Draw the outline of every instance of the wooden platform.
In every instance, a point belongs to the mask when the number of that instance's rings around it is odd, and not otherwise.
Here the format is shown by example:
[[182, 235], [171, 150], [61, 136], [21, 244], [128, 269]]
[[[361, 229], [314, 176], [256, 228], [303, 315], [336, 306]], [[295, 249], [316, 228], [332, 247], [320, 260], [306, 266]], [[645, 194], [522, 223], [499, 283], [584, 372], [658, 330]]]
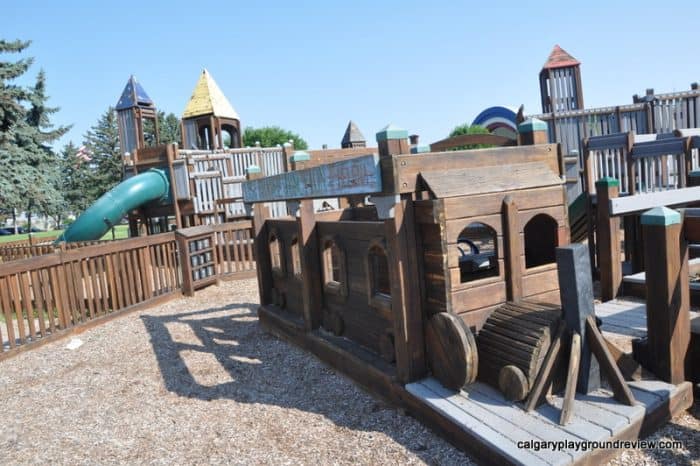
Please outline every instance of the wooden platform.
[[572, 447], [557, 451], [546, 448], [517, 448], [517, 441], [532, 441], [634, 440], [652, 433], [671, 418], [692, 404], [692, 385], [687, 382], [676, 386], [656, 381], [631, 382], [638, 405], [631, 407], [619, 404], [610, 398], [610, 392], [605, 390], [590, 396], [577, 395], [574, 408], [573, 422], [565, 427], [558, 426], [561, 398], [556, 396], [533, 413], [524, 412], [520, 403], [507, 402], [498, 391], [482, 383], [472, 384], [459, 393], [446, 389], [431, 377], [404, 386], [397, 381], [395, 368], [347, 339], [330, 335], [320, 330], [306, 331], [301, 320], [271, 305], [259, 307], [260, 323], [270, 332], [314, 354], [320, 359], [346, 375], [373, 394], [404, 408], [419, 420], [480, 462], [486, 464], [599, 464], [620, 453], [620, 450], [598, 449], [577, 452]]
[[[610, 337], [613, 341], [619, 344], [624, 349], [631, 351], [631, 339], [647, 336], [646, 304], [640, 300], [619, 298], [603, 303], [595, 304], [595, 313], [602, 321], [601, 329], [606, 337]], [[700, 312], [690, 311], [691, 328], [691, 332], [700, 334]]]
[[[635, 406], [627, 406], [617, 403], [609, 390], [601, 389], [590, 395], [576, 395], [572, 420], [567, 426], [560, 426], [558, 422], [562, 400], [560, 396], [553, 397], [534, 412], [528, 413], [522, 409], [523, 403], [508, 402], [496, 389], [479, 382], [468, 386], [457, 392], [446, 389], [435, 378], [427, 378], [417, 382], [406, 385], [405, 389], [428, 407], [457, 426], [480, 443], [479, 448], [491, 451], [493, 463], [498, 458], [514, 464], [543, 465], [598, 464], [606, 457], [616, 454], [615, 450], [600, 449], [581, 443], [586, 441], [597, 442], [635, 439], [653, 424], [658, 425], [661, 419], [671, 417], [682, 406], [687, 407], [692, 399], [689, 383], [677, 386], [658, 381], [642, 381], [629, 383], [637, 401]], [[545, 446], [544, 442], [567, 442], [560, 448], [553, 448], [551, 444]]]

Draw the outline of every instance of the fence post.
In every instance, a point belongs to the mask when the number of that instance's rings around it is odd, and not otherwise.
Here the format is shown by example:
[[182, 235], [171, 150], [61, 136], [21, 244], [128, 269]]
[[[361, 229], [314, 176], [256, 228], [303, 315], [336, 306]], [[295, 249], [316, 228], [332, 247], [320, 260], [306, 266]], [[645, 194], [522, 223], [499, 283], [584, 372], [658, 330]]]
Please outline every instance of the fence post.
[[646, 294], [647, 334], [646, 343], [635, 344], [635, 358], [645, 363], [661, 379], [674, 384], [679, 384], [685, 380], [684, 366], [690, 338], [689, 304], [688, 247], [682, 232], [682, 220], [679, 212], [663, 207], [657, 207], [641, 215], [641, 221], [645, 238], [645, 263], [649, 265], [646, 271]]
[[622, 280], [620, 238], [620, 223], [619, 218], [610, 216], [610, 199], [619, 197], [619, 181], [612, 178], [604, 178], [596, 182], [597, 203], [596, 242], [597, 261], [601, 287], [601, 298], [603, 302], [613, 299], [617, 296]]
[[[265, 221], [268, 216], [268, 210], [263, 203], [255, 203], [253, 206], [253, 217], [254, 247], [259, 290], [260, 302], [262, 306], [272, 302], [271, 292], [273, 285], [269, 246]], [[246, 170], [248, 180], [258, 179], [263, 177], [262, 171], [259, 166], [251, 165]]]

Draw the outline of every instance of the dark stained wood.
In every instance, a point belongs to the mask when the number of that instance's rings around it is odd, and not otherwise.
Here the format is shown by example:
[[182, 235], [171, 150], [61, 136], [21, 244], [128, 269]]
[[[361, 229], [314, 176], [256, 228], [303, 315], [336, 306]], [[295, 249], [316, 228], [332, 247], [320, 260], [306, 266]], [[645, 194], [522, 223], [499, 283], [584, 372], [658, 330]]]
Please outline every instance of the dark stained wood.
[[525, 405], [526, 411], [533, 411], [541, 402], [543, 397], [546, 393], [547, 388], [551, 385], [555, 374], [555, 364], [558, 358], [561, 349], [565, 326], [563, 321], [559, 323], [554, 337], [540, 369], [533, 384]]
[[508, 365], [501, 368], [498, 379], [499, 388], [507, 400], [512, 401], [520, 401], [526, 398], [530, 388], [529, 383], [525, 375], [521, 369], [514, 365]]
[[519, 258], [523, 250], [520, 240], [520, 230], [518, 227], [518, 208], [512, 196], [509, 195], [504, 198], [502, 207], [503, 211], [504, 237], [505, 274], [506, 280], [507, 299], [510, 301], [519, 301], [523, 295], [522, 270]]
[[321, 266], [319, 258], [319, 252], [314, 214], [313, 200], [302, 200], [299, 209], [300, 216], [297, 220], [299, 255], [300, 253], [303, 306], [303, 312], [308, 331], [319, 327], [321, 319]]
[[593, 353], [597, 359], [613, 391], [615, 399], [620, 402], [632, 406], [635, 401], [634, 397], [630, 389], [626, 383], [613, 357], [609, 351], [604, 339], [597, 327], [594, 316], [588, 316], [586, 323], [586, 335]]
[[620, 220], [616, 217], [611, 217], [609, 206], [609, 200], [618, 197], [619, 189], [617, 182], [600, 181], [596, 183], [597, 201], [596, 237], [597, 263], [600, 274], [601, 298], [603, 302], [615, 298], [618, 294], [622, 281], [621, 255], [620, 244]]
[[476, 344], [469, 328], [465, 326], [462, 320], [452, 314], [442, 312], [434, 315], [427, 322], [425, 339], [426, 343], [426, 352], [429, 365], [434, 376], [446, 387], [454, 390], [458, 390], [465, 385], [474, 382], [478, 371], [478, 360]]
[[415, 259], [411, 259], [410, 249], [415, 247], [415, 234], [411, 231], [415, 226], [411, 196], [402, 196], [394, 206], [394, 216], [384, 221], [388, 256], [388, 265], [391, 284], [391, 299], [393, 318], [393, 329], [398, 377], [405, 383], [416, 380], [424, 375], [426, 369], [425, 356], [423, 314], [420, 289], [418, 282], [419, 273]]
[[645, 242], [645, 264], [654, 264], [646, 269], [646, 302], [648, 351], [653, 357], [649, 358], [650, 369], [661, 379], [674, 384], [678, 384], [686, 380], [684, 365], [690, 339], [689, 303], [688, 252], [687, 242], [682, 235], [682, 225], [678, 223], [669, 225], [644, 225]]

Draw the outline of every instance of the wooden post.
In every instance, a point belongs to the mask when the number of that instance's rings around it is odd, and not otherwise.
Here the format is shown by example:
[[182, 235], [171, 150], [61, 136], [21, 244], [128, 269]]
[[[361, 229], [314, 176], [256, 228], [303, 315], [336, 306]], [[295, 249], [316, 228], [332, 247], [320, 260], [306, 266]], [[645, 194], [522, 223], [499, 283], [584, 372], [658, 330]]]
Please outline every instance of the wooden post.
[[[272, 303], [271, 291], [273, 286], [272, 272], [270, 260], [270, 254], [265, 221], [267, 217], [267, 210], [263, 203], [255, 203], [253, 206], [253, 223], [255, 256], [257, 263], [256, 271], [258, 279], [260, 301], [261, 305], [264, 305]], [[263, 177], [260, 167], [251, 164], [246, 170], [248, 180], [253, 180]]]
[[376, 133], [376, 138], [380, 157], [389, 157], [393, 155], [406, 154], [410, 153], [410, 147], [408, 143], [408, 131], [407, 131], [392, 124], [390, 124], [383, 128], [380, 132]]
[[417, 262], [414, 257], [416, 245], [415, 240], [413, 207], [410, 195], [400, 196], [373, 197], [372, 201], [376, 203], [379, 217], [385, 220], [391, 290], [391, 300], [394, 325], [394, 340], [398, 378], [403, 383], [408, 383], [423, 377], [426, 369], [423, 331], [424, 325]]
[[592, 277], [587, 247], [582, 244], [578, 243], [556, 248], [556, 253], [560, 298], [564, 313], [564, 320], [569, 331], [580, 335], [582, 344], [580, 362], [580, 368], [577, 381], [577, 392], [586, 394], [600, 387], [600, 370], [598, 362], [591, 355], [591, 350], [586, 338], [586, 320], [588, 316], [594, 316], [594, 301]]
[[177, 153], [177, 144], [169, 144], [166, 149], [166, 154], [167, 158], [170, 181], [171, 194], [172, 198], [177, 229], [181, 229], [183, 225], [182, 224], [178, 199], [177, 183], [176, 182], [173, 163]]
[[534, 118], [529, 118], [518, 125], [519, 145], [528, 145], [545, 144], [549, 143], [547, 124], [542, 120]]
[[321, 268], [319, 256], [318, 243], [316, 236], [313, 200], [301, 200], [297, 222], [298, 228], [298, 240], [301, 263], [303, 311], [306, 329], [311, 330], [319, 327], [322, 319], [321, 307], [322, 299], [320, 272]]
[[289, 159], [291, 170], [295, 171], [304, 169], [306, 165], [311, 160], [310, 154], [304, 151], [295, 151], [293, 155]]
[[601, 301], [609, 301], [617, 296], [622, 280], [620, 241], [620, 225], [619, 218], [611, 217], [609, 203], [610, 199], [618, 197], [619, 191], [619, 181], [612, 178], [605, 178], [596, 182], [597, 204], [597, 236], [596, 247], [601, 289]]
[[673, 384], [679, 384], [685, 380], [684, 364], [690, 338], [689, 304], [688, 250], [686, 241], [682, 233], [681, 214], [665, 207], [657, 207], [643, 214], [641, 218], [645, 239], [645, 263], [650, 265], [646, 269], [647, 333], [646, 356], [640, 355], [659, 378]]
[[521, 256], [523, 249], [521, 244], [518, 211], [518, 209], [511, 195], [507, 195], [503, 201], [502, 207], [503, 223], [505, 229], [503, 238], [505, 258], [507, 297], [508, 301], [519, 301], [522, 297], [522, 283]]

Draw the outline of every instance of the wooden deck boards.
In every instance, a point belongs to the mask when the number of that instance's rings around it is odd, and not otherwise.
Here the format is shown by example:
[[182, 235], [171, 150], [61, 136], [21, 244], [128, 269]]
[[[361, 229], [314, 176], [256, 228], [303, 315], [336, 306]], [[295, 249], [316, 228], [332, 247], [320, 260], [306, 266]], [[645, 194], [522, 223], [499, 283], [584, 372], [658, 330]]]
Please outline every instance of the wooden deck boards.
[[[601, 329], [604, 334], [611, 334], [612, 337], [629, 339], [646, 336], [647, 331], [646, 312], [646, 306], [644, 302], [640, 300], [628, 299], [615, 299], [607, 302], [596, 304], [595, 309], [596, 316], [600, 318], [603, 323]], [[691, 320], [696, 317], [700, 316], [700, 313], [691, 311], [690, 316]]]
[[477, 437], [489, 449], [497, 450], [515, 464], [552, 465], [562, 465], [587, 462], [593, 451], [573, 448], [565, 448], [559, 451], [549, 448], [536, 449], [517, 447], [520, 441], [552, 442], [571, 441], [604, 441], [627, 437], [629, 432], [638, 431], [645, 417], [663, 408], [680, 388], [658, 381], [631, 382], [630, 386], [637, 400], [636, 406], [627, 406], [617, 403], [609, 390], [601, 389], [590, 395], [577, 394], [571, 423], [561, 427], [558, 422], [562, 400], [560, 396], [551, 397], [549, 401], [531, 413], [524, 411], [522, 403], [509, 402], [496, 390], [480, 382], [467, 386], [458, 393], [445, 388], [435, 379], [427, 378], [405, 386], [406, 390], [441, 415]]

